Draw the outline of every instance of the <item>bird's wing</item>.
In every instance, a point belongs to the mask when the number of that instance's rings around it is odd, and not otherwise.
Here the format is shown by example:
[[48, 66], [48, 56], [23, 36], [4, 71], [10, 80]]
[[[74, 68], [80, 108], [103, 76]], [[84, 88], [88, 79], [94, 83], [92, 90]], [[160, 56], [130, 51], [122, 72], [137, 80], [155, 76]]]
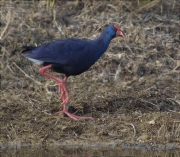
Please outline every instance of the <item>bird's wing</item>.
[[32, 47], [28, 47], [27, 53], [24, 54], [25, 57], [32, 59], [38, 60], [40, 61], [53, 63], [66, 64], [72, 59], [72, 57], [80, 55], [83, 52], [87, 51], [89, 49], [87, 49], [89, 41], [87, 40], [83, 40], [74, 38], [70, 39], [66, 39], [58, 40], [54, 42], [48, 44], [44, 44], [36, 48], [33, 47], [31, 51], [28, 49]]

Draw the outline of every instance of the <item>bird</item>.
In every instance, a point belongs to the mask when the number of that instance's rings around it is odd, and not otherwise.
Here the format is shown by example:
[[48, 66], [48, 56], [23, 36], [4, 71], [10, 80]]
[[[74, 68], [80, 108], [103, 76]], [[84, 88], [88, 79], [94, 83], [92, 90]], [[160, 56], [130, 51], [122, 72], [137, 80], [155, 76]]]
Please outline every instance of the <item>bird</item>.
[[[108, 25], [101, 33], [98, 37], [92, 40], [75, 38], [67, 38], [61, 39], [48, 43], [46, 43], [36, 47], [32, 46], [23, 46], [24, 49], [22, 55], [31, 61], [42, 66], [39, 70], [40, 74], [51, 79], [52, 79], [58, 83], [58, 93], [60, 93], [60, 99], [62, 102], [62, 110], [56, 112], [56, 115], [63, 113], [74, 120], [87, 119], [92, 121], [93, 117], [79, 116], [74, 113], [73, 114], [68, 111], [69, 93], [68, 88], [66, 84], [68, 77], [78, 75], [88, 70], [104, 53], [107, 49], [109, 45], [111, 40], [116, 37], [120, 37], [125, 38], [125, 34], [117, 23], [113, 23]], [[49, 70], [47, 69], [51, 69], [56, 72], [64, 74], [66, 76], [62, 79], [54, 76], [45, 71]]]

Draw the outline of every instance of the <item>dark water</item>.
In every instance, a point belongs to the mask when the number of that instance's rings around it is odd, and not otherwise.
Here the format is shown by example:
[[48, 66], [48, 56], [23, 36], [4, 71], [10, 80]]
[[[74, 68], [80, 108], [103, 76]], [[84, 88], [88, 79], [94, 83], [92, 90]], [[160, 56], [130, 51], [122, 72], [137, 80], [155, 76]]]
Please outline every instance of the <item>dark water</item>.
[[46, 148], [40, 147], [42, 148], [22, 147], [24, 148], [16, 149], [18, 148], [5, 149], [0, 151], [0, 156], [3, 157], [180, 157], [180, 149], [162, 150], [156, 150], [138, 149], [128, 149], [108, 148], [101, 148], [95, 147], [91, 148], [77, 147], [79, 148], [71, 147], [50, 147]]

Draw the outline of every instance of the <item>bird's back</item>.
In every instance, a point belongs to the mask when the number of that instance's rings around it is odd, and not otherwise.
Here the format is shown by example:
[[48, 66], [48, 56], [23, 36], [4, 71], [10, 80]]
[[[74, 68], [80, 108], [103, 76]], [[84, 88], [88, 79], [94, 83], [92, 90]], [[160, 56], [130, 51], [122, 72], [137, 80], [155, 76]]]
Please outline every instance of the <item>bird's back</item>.
[[24, 56], [32, 60], [32, 59], [44, 64], [44, 65], [51, 64], [52, 64], [52, 68], [57, 72], [63, 73], [67, 75], [77, 75], [83, 72], [89, 68], [96, 60], [97, 59], [93, 59], [93, 57], [92, 53], [95, 53], [95, 49], [93, 40], [88, 40], [72, 38], [68, 38], [66, 39], [58, 40], [54, 42], [46, 44], [44, 44], [38, 47], [28, 47], [26, 48]]
[[106, 50], [111, 40], [115, 37], [117, 32], [121, 34], [120, 35], [124, 37], [124, 35], [120, 29], [115, 25], [111, 24], [101, 33], [99, 37], [93, 40], [88, 40], [73, 38], [64, 39], [53, 42], [48, 44], [44, 44], [36, 48], [34, 47], [27, 47], [25, 51], [27, 51], [27, 52], [24, 56], [33, 61], [39, 64], [45, 64], [43, 65], [52, 64], [52, 68], [57, 72], [63, 73], [68, 76], [73, 75], [77, 75], [89, 69], [91, 65], [93, 65], [101, 56]]

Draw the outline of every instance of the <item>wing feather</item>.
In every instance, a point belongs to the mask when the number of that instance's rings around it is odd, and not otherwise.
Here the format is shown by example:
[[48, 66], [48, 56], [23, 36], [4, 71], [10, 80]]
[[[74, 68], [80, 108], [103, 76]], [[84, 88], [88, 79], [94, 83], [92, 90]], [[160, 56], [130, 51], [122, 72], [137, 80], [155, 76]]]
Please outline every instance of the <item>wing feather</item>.
[[33, 61], [32, 59], [37, 60], [39, 63], [44, 62], [54, 63], [58, 63], [63, 65], [69, 63], [70, 60], [71, 62], [72, 57], [79, 55], [86, 51], [86, 47], [88, 47], [89, 40], [84, 40], [73, 38], [69, 39], [66, 39], [58, 40], [54, 42], [46, 44], [44, 44], [38, 47], [34, 48], [28, 47], [27, 51], [28, 52], [24, 54], [24, 56]]

